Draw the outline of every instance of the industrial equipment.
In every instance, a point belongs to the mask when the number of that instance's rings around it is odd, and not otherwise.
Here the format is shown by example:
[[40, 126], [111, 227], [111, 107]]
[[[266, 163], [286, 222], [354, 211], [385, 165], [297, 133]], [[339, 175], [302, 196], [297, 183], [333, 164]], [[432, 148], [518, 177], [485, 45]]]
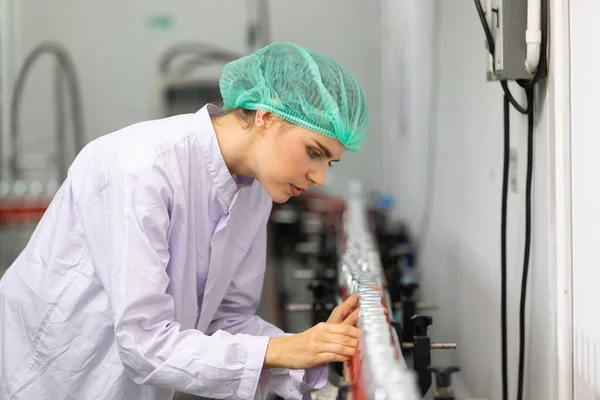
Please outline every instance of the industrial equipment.
[[170, 116], [185, 113], [193, 113], [208, 103], [220, 103], [221, 99], [219, 87], [219, 80], [221, 71], [224, 65], [269, 44], [269, 9], [267, 0], [246, 0], [249, 17], [246, 32], [247, 54], [231, 51], [201, 42], [189, 42], [177, 43], [167, 49], [159, 59], [159, 69], [162, 97], [163, 116]]
[[[437, 304], [417, 302], [414, 298], [418, 285], [413, 249], [407, 233], [401, 225], [390, 224], [386, 217], [356, 194], [343, 197], [334, 197], [308, 191], [293, 204], [277, 205], [272, 214], [272, 228], [283, 234], [277, 235], [275, 245], [280, 257], [295, 257], [306, 266], [295, 272], [295, 278], [306, 282], [311, 295], [311, 303], [285, 303], [287, 313], [311, 313], [311, 324], [325, 321], [335, 306], [354, 293], [359, 295], [361, 311], [359, 325], [362, 334], [357, 355], [350, 363], [334, 365], [334, 369], [341, 377], [337, 398], [367, 399], [420, 399], [430, 391], [433, 383], [432, 374], [436, 377], [435, 390], [439, 399], [454, 399], [450, 383], [450, 373], [458, 371], [458, 366], [438, 367], [431, 364], [431, 351], [437, 349], [455, 349], [456, 343], [433, 343], [428, 335], [428, 328], [433, 322], [432, 316], [421, 314], [422, 310], [439, 308]], [[390, 311], [385, 316], [384, 307]]]
[[[0, 277], [21, 251], [60, 185], [60, 182], [66, 178], [68, 167], [75, 154], [70, 157], [66, 155], [67, 143], [66, 133], [69, 127], [65, 116], [69, 110], [72, 118], [71, 127], [73, 133], [74, 153], [78, 153], [86, 143], [84, 134], [81, 98], [74, 64], [68, 52], [62, 45], [52, 42], [45, 42], [34, 47], [26, 57], [15, 81], [10, 104], [10, 114], [6, 115], [10, 122], [11, 154], [9, 171], [5, 174], [0, 167]], [[22, 102], [22, 95], [29, 75], [38, 60], [43, 56], [49, 54], [57, 60], [56, 68], [55, 95], [56, 116], [55, 141], [57, 151], [54, 158], [56, 172], [54, 176], [46, 174], [46, 181], [31, 180], [22, 173], [27, 169], [19, 162], [23, 151], [19, 145], [21, 133], [19, 114]], [[69, 105], [65, 104], [65, 81], [67, 86]], [[0, 134], [0, 156], [2, 152], [4, 142]], [[4, 175], [9, 177], [2, 179]]]

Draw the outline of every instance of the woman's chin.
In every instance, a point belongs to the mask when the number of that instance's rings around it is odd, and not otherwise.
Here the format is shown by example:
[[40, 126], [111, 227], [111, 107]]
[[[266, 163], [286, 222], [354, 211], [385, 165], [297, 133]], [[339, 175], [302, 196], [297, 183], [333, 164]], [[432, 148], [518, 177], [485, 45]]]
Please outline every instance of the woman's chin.
[[265, 187], [266, 190], [273, 202], [280, 204], [287, 202], [290, 198], [291, 194], [286, 191], [287, 188], [275, 187]]
[[287, 202], [290, 198], [292, 196], [280, 193], [274, 194], [269, 193], [270, 196], [273, 201], [274, 202], [280, 204]]

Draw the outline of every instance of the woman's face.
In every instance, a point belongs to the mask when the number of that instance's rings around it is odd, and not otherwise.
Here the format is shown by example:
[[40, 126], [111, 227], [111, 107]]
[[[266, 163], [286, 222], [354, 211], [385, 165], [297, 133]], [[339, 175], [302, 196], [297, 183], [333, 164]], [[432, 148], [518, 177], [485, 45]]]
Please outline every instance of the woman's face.
[[[337, 140], [279, 120], [270, 126], [268, 122], [261, 134], [262, 138], [257, 149], [258, 169], [255, 174], [275, 203], [284, 203], [292, 196], [298, 196], [311, 185], [322, 186], [325, 182], [325, 176], [328, 168], [335, 162], [341, 159], [346, 150], [344, 146]], [[264, 123], [259, 119], [259, 130]], [[269, 114], [266, 119], [275, 119]]]

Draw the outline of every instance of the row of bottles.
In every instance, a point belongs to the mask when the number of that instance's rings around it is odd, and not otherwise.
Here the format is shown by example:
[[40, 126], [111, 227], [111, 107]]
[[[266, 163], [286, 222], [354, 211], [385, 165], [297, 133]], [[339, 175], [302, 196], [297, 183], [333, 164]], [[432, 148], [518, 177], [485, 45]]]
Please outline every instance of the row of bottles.
[[4, 225], [13, 224], [26, 224], [37, 223], [44, 213], [60, 186], [59, 182], [55, 180], [45, 181], [30, 181], [18, 180], [13, 182], [0, 182], [0, 224]]

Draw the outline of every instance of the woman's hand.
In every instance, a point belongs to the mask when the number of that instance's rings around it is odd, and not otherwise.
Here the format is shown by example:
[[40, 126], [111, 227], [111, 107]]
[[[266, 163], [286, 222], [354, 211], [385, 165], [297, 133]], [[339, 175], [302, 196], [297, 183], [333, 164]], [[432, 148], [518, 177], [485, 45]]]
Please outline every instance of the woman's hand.
[[341, 324], [345, 324], [353, 326], [357, 326], [356, 325], [358, 321], [359, 305], [359, 298], [357, 293], [352, 294], [354, 295], [348, 297], [343, 303], [334, 308], [327, 321], [327, 323]]
[[[332, 312], [327, 322], [330, 323], [340, 323], [349, 325], [356, 326], [358, 321], [359, 309], [359, 298], [357, 293], [352, 294], [354, 295], [348, 297], [344, 302], [336, 307]], [[371, 287], [375, 290], [381, 290], [381, 287], [377, 286]], [[388, 310], [384, 307], [384, 312], [387, 316]]]
[[359, 330], [354, 326], [348, 324], [330, 323], [321, 323], [299, 334], [287, 337], [280, 337], [270, 338], [265, 358], [263, 368], [275, 368], [306, 369], [332, 362], [341, 362], [350, 360], [355, 355], [359, 334]]

